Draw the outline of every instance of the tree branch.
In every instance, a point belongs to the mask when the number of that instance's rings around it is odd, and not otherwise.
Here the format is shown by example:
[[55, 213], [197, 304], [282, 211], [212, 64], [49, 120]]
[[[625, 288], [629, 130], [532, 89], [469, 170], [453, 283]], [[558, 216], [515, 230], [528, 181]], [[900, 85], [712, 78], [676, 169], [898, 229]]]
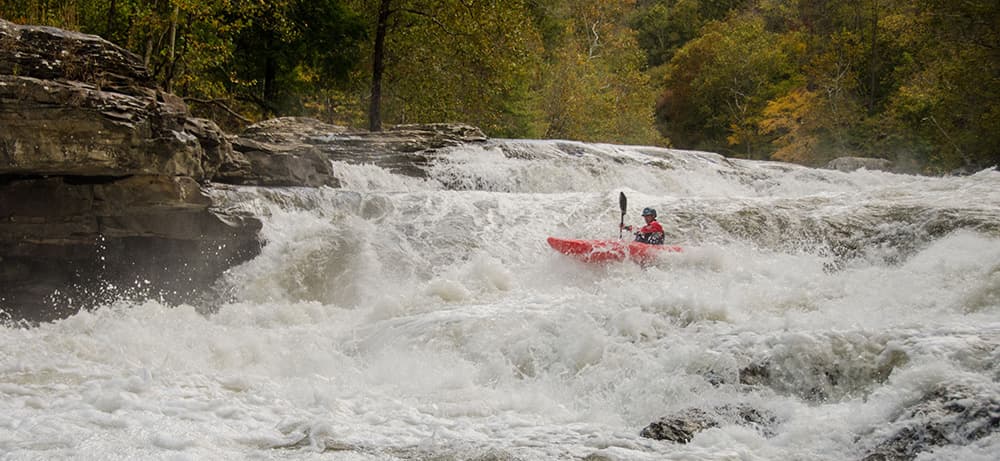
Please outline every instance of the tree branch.
[[595, 21], [591, 27], [591, 31], [593, 35], [588, 51], [588, 60], [598, 57], [600, 56], [596, 54], [596, 50], [602, 46], [600, 42], [600, 38], [598, 33], [597, 28], [601, 21]]
[[212, 100], [190, 97], [184, 97], [184, 101], [189, 102], [187, 101], [203, 104], [213, 105], [222, 109], [241, 121], [250, 124], [252, 121], [244, 117], [223, 103], [223, 100], [217, 99], [210, 99]]
[[443, 23], [436, 17], [428, 13], [422, 11], [410, 9], [401, 9], [396, 11], [406, 12], [414, 15], [421, 16], [426, 18], [438, 26], [442, 30], [449, 35], [456, 36], [471, 36], [471, 34], [465, 33], [461, 33], [450, 30], [448, 26]]

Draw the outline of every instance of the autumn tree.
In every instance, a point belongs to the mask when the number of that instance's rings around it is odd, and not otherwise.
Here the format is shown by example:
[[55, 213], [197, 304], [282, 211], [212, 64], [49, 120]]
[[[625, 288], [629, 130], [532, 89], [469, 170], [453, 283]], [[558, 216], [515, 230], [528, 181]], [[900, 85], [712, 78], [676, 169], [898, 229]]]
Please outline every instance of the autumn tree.
[[656, 108], [662, 131], [679, 147], [710, 149], [750, 158], [767, 158], [773, 150], [757, 128], [763, 111], [771, 99], [801, 85], [803, 81], [797, 70], [797, 53], [801, 52], [801, 44], [792, 36], [784, 37], [765, 31], [763, 19], [754, 14], [734, 15], [725, 21], [708, 23], [698, 38], [688, 43], [676, 53], [667, 67], [663, 92]]
[[794, 32], [785, 32], [784, 41], [795, 37], [800, 46], [814, 51], [801, 57], [805, 63], [799, 67], [803, 77], [799, 79], [797, 86], [791, 87], [784, 93], [774, 95], [767, 103], [758, 124], [758, 131], [769, 139], [775, 151], [772, 155], [772, 159], [817, 166], [821, 165], [838, 156], [856, 156], [871, 153], [873, 128], [866, 109], [857, 64], [864, 54], [863, 49], [852, 34], [843, 31], [824, 38], [824, 43], [818, 45], [818, 36]]

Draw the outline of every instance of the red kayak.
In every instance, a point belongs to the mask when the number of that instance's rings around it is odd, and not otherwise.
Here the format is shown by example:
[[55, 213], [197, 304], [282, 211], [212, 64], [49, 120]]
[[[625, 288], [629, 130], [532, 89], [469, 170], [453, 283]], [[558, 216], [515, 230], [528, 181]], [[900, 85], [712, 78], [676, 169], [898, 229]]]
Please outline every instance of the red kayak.
[[667, 252], [681, 252], [682, 248], [678, 246], [654, 245], [631, 241], [611, 240], [584, 240], [550, 237], [546, 240], [552, 248], [564, 254], [576, 257], [587, 262], [604, 262], [621, 261], [627, 259], [643, 262], [654, 258], [659, 254]]

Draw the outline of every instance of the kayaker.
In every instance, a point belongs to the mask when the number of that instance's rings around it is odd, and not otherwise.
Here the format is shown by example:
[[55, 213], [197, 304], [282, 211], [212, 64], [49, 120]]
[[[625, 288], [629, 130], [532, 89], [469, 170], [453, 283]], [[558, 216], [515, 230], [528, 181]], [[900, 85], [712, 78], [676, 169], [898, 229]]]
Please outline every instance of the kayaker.
[[[647, 207], [643, 209], [641, 214], [647, 224], [634, 233], [636, 242], [658, 245], [664, 244], [664, 238], [665, 234], [661, 225], [656, 219], [657, 214], [655, 209]], [[630, 225], [622, 225], [621, 227], [630, 232], [634, 228]]]

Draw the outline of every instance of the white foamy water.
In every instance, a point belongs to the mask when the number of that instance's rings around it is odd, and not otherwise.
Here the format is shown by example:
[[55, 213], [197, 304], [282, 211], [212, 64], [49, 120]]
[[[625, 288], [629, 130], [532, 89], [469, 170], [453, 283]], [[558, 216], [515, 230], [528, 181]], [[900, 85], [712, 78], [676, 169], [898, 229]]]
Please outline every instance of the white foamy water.
[[[498, 141], [490, 145], [460, 148], [436, 160], [427, 179], [405, 178], [369, 165], [335, 164], [344, 188], [296, 189], [220, 188], [213, 193], [226, 207], [260, 216], [266, 243], [259, 257], [229, 271], [219, 285], [224, 300], [207, 306], [166, 306], [150, 300], [123, 301], [36, 328], [0, 328], [0, 459], [88, 459], [545, 460], [549, 459], [690, 460], [858, 459], [904, 424], [908, 407], [935, 389], [958, 385], [983, 401], [1000, 398], [1000, 172], [987, 171], [969, 177], [931, 178], [861, 171], [848, 174], [772, 163], [729, 161], [713, 154], [560, 142]], [[545, 237], [618, 238], [618, 193], [624, 191], [630, 201], [626, 222], [639, 224], [639, 209], [655, 206], [672, 242], [685, 248], [644, 267], [628, 262], [599, 266], [577, 262], [549, 249]], [[687, 445], [642, 438], [639, 431], [658, 418], [695, 408], [708, 412], [745, 405], [774, 418], [768, 428], [726, 423], [696, 433]], [[981, 437], [924, 449], [919, 459], [993, 460], [1000, 451], [996, 428]], [[748, 378], [754, 367], [768, 370], [762, 382]]]

